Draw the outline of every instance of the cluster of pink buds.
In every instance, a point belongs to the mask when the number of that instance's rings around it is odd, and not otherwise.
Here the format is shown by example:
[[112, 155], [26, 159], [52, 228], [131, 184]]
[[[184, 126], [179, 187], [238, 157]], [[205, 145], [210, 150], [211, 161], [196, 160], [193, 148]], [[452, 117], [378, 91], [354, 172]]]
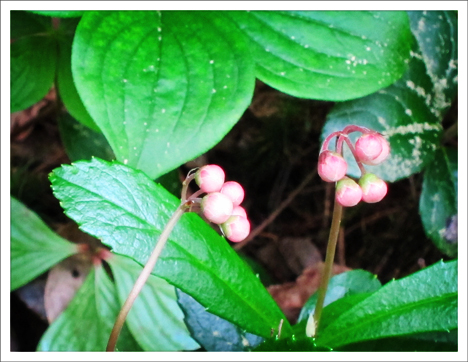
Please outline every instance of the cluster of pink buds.
[[[360, 126], [351, 125], [344, 128], [342, 131], [334, 132], [327, 137], [322, 146], [321, 151], [319, 156], [318, 169], [319, 176], [326, 182], [336, 182], [336, 200], [343, 206], [351, 207], [357, 205], [361, 200], [368, 203], [375, 203], [381, 201], [387, 193], [387, 184], [381, 179], [374, 174], [366, 172], [363, 164], [370, 165], [377, 165], [384, 161], [388, 156], [390, 152], [390, 146], [386, 139], [380, 134], [376, 132]], [[346, 176], [347, 168], [347, 163], [342, 155], [343, 142], [346, 142], [352, 153], [360, 169], [362, 174], [358, 182]], [[355, 131], [363, 133], [356, 142], [354, 146], [347, 135]], [[336, 150], [332, 151], [328, 150], [328, 144], [333, 137], [337, 137]]]
[[201, 199], [200, 204], [201, 210], [205, 218], [209, 221], [219, 225], [224, 235], [232, 242], [239, 242], [245, 239], [250, 232], [250, 226], [245, 209], [240, 205], [244, 198], [244, 189], [240, 184], [234, 181], [225, 182], [225, 174], [221, 167], [214, 165], [205, 165], [197, 170], [193, 177], [200, 189], [197, 193], [205, 193], [206, 195]]

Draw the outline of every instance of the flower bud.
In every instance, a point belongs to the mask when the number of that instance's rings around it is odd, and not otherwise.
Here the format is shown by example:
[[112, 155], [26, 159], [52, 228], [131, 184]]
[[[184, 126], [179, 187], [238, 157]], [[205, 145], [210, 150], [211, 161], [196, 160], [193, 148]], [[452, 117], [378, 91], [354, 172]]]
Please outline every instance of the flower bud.
[[362, 135], [356, 142], [355, 149], [356, 155], [361, 162], [368, 165], [375, 165], [379, 164], [387, 158], [390, 152], [390, 147], [388, 142], [381, 134], [375, 133], [370, 133]]
[[250, 231], [250, 223], [246, 217], [241, 216], [237, 215], [232, 215], [225, 223], [221, 224], [221, 228], [224, 234], [230, 241], [235, 242], [239, 242], [245, 239], [249, 235]]
[[347, 164], [343, 157], [339, 154], [333, 151], [325, 150], [319, 155], [318, 170], [319, 175], [324, 181], [329, 182], [333, 182], [337, 181], [341, 179], [345, 176], [347, 169]]
[[221, 224], [228, 220], [232, 214], [233, 208], [233, 203], [227, 196], [222, 194], [218, 192], [214, 192], [207, 195], [203, 198], [200, 205], [204, 216], [211, 222], [217, 224]]
[[195, 181], [202, 191], [208, 193], [216, 192], [220, 191], [220, 190], [224, 183], [225, 178], [225, 174], [221, 167], [214, 165], [205, 165], [198, 170], [195, 175]]
[[229, 197], [235, 206], [237, 206], [241, 204], [244, 198], [244, 190], [242, 186], [238, 183], [234, 181], [229, 181], [224, 183], [220, 191], [219, 192]]
[[362, 191], [359, 185], [353, 180], [345, 176], [344, 178], [337, 182], [336, 189], [336, 198], [337, 202], [343, 206], [347, 207], [351, 207], [357, 205], [361, 201], [362, 195]]
[[245, 217], [246, 218], [247, 218], [247, 214], [244, 208], [240, 206], [234, 206], [232, 213], [232, 215], [236, 215]]
[[388, 188], [386, 183], [381, 179], [374, 174], [370, 173], [366, 173], [359, 181], [359, 185], [361, 186], [362, 192], [362, 201], [369, 203], [375, 203], [380, 201], [384, 198], [387, 193]]

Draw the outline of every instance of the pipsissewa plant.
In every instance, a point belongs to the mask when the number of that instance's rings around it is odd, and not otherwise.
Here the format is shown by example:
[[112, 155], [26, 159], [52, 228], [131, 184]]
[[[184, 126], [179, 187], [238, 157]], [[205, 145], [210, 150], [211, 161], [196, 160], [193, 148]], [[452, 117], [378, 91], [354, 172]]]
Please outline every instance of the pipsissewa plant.
[[[83, 123], [88, 115], [110, 144], [118, 162], [109, 163], [96, 159], [56, 169], [51, 177], [55, 193], [69, 216], [76, 220], [83, 230], [99, 238], [116, 254], [125, 254], [143, 266], [168, 220], [180, 203], [152, 180], [212, 147], [231, 128], [250, 101], [255, 76], [280, 90], [299, 97], [341, 101], [369, 95], [376, 96], [408, 70], [412, 72], [404, 80], [406, 87], [431, 96], [430, 81], [420, 85], [411, 75], [416, 71], [413, 63], [426, 58], [413, 56], [407, 66], [411, 38], [423, 36], [421, 29], [409, 31], [406, 14], [397, 12], [353, 12], [352, 16], [344, 12], [87, 12], [78, 14], [83, 18], [61, 22], [65, 26], [52, 31], [42, 22], [38, 29], [26, 27], [30, 32], [21, 34], [23, 42], [58, 40], [58, 47], [52, 46], [34, 48], [38, 53], [60, 49], [60, 62], [43, 62], [51, 75], [50, 67], [59, 64], [57, 75], [59, 92], [66, 107]], [[298, 330], [291, 328], [278, 308], [249, 270], [241, 263], [225, 242], [195, 215], [187, 213], [175, 228], [152, 275], [159, 275], [201, 303], [209, 318], [221, 318], [231, 322], [232, 340], [242, 335], [236, 327], [261, 336], [279, 335], [279, 326], [282, 319], [281, 340], [288, 343], [305, 335], [305, 326]], [[382, 290], [372, 289], [373, 297], [341, 301], [330, 318], [325, 310], [316, 344], [334, 349], [355, 341], [349, 336], [364, 335], [362, 340], [454, 329], [456, 262], [434, 268]], [[421, 113], [407, 107], [406, 116], [412, 117], [410, 123], [403, 117], [381, 116], [376, 124], [367, 117], [343, 124], [355, 123], [377, 130], [388, 137], [394, 151], [383, 171], [372, 172], [389, 181], [408, 176], [421, 168], [391, 170], [397, 156], [409, 163], [416, 161], [428, 162], [434, 154], [421, 146], [421, 137], [430, 146], [437, 143], [429, 136], [440, 131], [439, 119], [427, 118], [421, 122]], [[421, 321], [406, 323], [407, 329], [391, 329], [405, 317], [397, 309], [413, 302], [411, 312], [423, 317], [437, 311], [437, 305], [426, 305], [435, 295], [447, 312], [429, 323]], [[72, 336], [69, 324], [60, 322], [44, 337], [41, 349], [50, 350], [62, 348], [49, 341], [57, 341], [56, 335]], [[444, 274], [450, 282], [418, 292], [416, 280]], [[362, 310], [381, 317], [378, 332], [374, 326], [352, 322]], [[403, 297], [386, 315], [378, 298], [396, 292]], [[338, 104], [323, 132], [332, 133], [333, 118], [348, 102]], [[403, 153], [397, 137], [405, 134], [413, 151]], [[440, 112], [442, 82], [438, 82], [437, 103], [429, 103], [434, 112]], [[32, 24], [31, 18], [48, 19], [23, 12], [18, 20]], [[96, 272], [94, 277], [99, 286], [109, 286], [101, 272]], [[430, 23], [425, 14], [410, 13], [411, 26], [418, 18]], [[70, 341], [68, 349], [87, 350], [89, 346]], [[163, 348], [145, 343], [133, 333], [145, 350]], [[141, 308], [136, 306], [129, 314], [128, 325], [137, 330], [131, 314]], [[348, 336], [342, 334], [333, 340], [332, 336], [345, 325]], [[15, 58], [19, 70], [29, 57]], [[123, 303], [128, 291], [119, 291], [119, 304]], [[72, 319], [78, 305], [73, 305], [66, 317]], [[13, 55], [28, 51], [28, 47], [18, 47]], [[21, 94], [21, 87], [12, 83], [12, 88]], [[114, 267], [113, 272], [117, 277], [122, 269]], [[382, 110], [391, 109], [391, 105], [383, 103]], [[97, 343], [93, 348], [102, 350], [105, 346]], [[188, 342], [183, 348], [197, 348]], [[187, 315], [194, 309], [184, 306]], [[310, 351], [315, 347], [305, 339]], [[444, 46], [453, 44], [451, 36]], [[201, 318], [198, 313], [193, 327]], [[443, 13], [450, 21], [453, 15]], [[64, 38], [62, 30], [70, 30]]]

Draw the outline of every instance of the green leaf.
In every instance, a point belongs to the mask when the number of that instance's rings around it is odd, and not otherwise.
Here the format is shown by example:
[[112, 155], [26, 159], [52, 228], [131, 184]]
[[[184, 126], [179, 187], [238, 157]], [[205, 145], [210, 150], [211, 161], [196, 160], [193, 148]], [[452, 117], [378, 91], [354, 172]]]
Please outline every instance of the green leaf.
[[78, 23], [77, 19], [62, 19], [61, 26], [68, 29], [59, 40], [58, 66], [57, 73], [57, 85], [61, 99], [69, 113], [79, 122], [95, 131], [100, 131], [99, 128], [89, 114], [84, 105], [78, 93], [72, 76], [71, 65], [71, 57], [73, 36]]
[[86, 12], [78, 26], [73, 46], [72, 59], [73, 78], [83, 103], [108, 140], [118, 160], [143, 171], [153, 179], [196, 157], [211, 148], [222, 139], [238, 120], [251, 101], [254, 84], [254, 66], [244, 38], [233, 22], [223, 12], [150, 11], [112, 12]]
[[66, 112], [59, 117], [59, 127], [60, 135], [68, 156], [72, 162], [75, 161], [85, 159], [90, 159], [94, 156], [102, 159], [109, 160], [116, 159], [106, 139], [102, 133], [94, 131], [76, 120]]
[[[336, 105], [330, 113], [322, 134], [323, 138], [330, 133], [341, 129], [348, 124], [356, 124], [373, 129], [385, 135], [391, 144], [391, 153], [388, 159], [380, 165], [365, 167], [370, 171], [391, 182], [410, 176], [424, 169], [431, 161], [439, 144], [442, 130], [440, 123], [446, 109], [453, 99], [456, 89], [457, 68], [456, 47], [453, 36], [454, 19], [445, 12], [431, 12], [431, 24], [422, 11], [410, 13], [412, 31], [417, 40], [414, 44], [408, 70], [401, 79], [394, 84], [370, 96]], [[349, 161], [348, 174], [359, 178], [360, 172], [350, 153], [345, 146], [345, 158]], [[437, 63], [437, 74], [430, 70]], [[434, 33], [433, 28], [439, 29], [441, 33]], [[450, 60], [446, 59], [449, 52]], [[439, 37], [444, 40], [440, 42]]]
[[[61, 201], [66, 213], [78, 223], [83, 231], [99, 238], [116, 253], [130, 256], [141, 264], [145, 264], [161, 232], [180, 202], [172, 195], [141, 172], [115, 162], [111, 163], [94, 158], [91, 162], [78, 162], [71, 166], [65, 165], [55, 170], [50, 177], [55, 195]], [[183, 216], [173, 230], [157, 264], [154, 273], [193, 297], [212, 313], [220, 316], [253, 334], [268, 337], [273, 329], [277, 328], [281, 319], [286, 319], [277, 305], [257, 278], [224, 239], [219, 236], [212, 228], [197, 215], [188, 213]], [[286, 335], [290, 332], [290, 325], [285, 321], [282, 332]]]
[[208, 312], [205, 308], [189, 295], [177, 289], [178, 301], [183, 309], [186, 316], [186, 323], [193, 337], [208, 351], [249, 351], [263, 341], [262, 338], [244, 331], [235, 325], [215, 315]]
[[432, 81], [433, 87], [431, 94], [430, 103], [431, 110], [436, 116], [441, 117], [447, 111], [458, 91], [458, 23], [456, 11], [408, 11], [412, 32], [418, 42], [420, 49], [420, 54], [414, 54], [417, 57], [421, 56], [426, 66], [427, 73]]
[[14, 40], [20, 37], [29, 36], [40, 33], [44, 33], [49, 31], [52, 25], [50, 19], [46, 19], [42, 17], [28, 12], [22, 11], [10, 11], [10, 39]]
[[[457, 327], [458, 320], [457, 305], [458, 294], [457, 289], [458, 282], [457, 273], [458, 264], [456, 260], [446, 263], [441, 262], [397, 281], [390, 282], [374, 293], [360, 302], [355, 304], [320, 331], [317, 340], [317, 344], [333, 348], [356, 342], [381, 338], [433, 331], [448, 331]], [[323, 311], [334, 305], [332, 304]]]
[[260, 345], [253, 351], [258, 352], [328, 352], [333, 350], [326, 347], [316, 345], [316, 344], [313, 338], [303, 337], [297, 337], [293, 335], [293, 336], [286, 338], [270, 338]]
[[42, 11], [32, 11], [30, 12], [45, 16], [55, 17], [62, 18], [67, 18], [80, 17], [86, 12], [84, 11], [58, 11], [48, 10], [44, 10]]
[[[115, 287], [101, 265], [97, 265], [91, 271], [83, 284], [67, 308], [49, 327], [39, 342], [38, 351], [105, 351], [108, 340], [119, 309]], [[140, 351], [140, 348], [124, 325], [116, 348], [121, 351]]]
[[446, 332], [434, 332], [417, 334], [401, 337], [392, 337], [355, 343], [337, 348], [336, 351], [347, 351], [356, 352], [360, 351], [397, 352], [409, 352], [452, 351], [458, 351], [457, 334], [457, 330], [453, 330], [448, 333]]
[[[337, 300], [346, 296], [360, 293], [373, 292], [377, 290], [381, 287], [381, 284], [374, 274], [362, 270], [354, 270], [336, 275], [330, 280], [324, 303], [324, 307]], [[307, 301], [303, 307], [298, 318], [298, 322], [308, 319], [309, 315], [315, 311], [315, 308], [318, 297], [318, 293], [314, 293]]]
[[[184, 315], [177, 302], [175, 288], [162, 279], [151, 275], [133, 305], [126, 319], [126, 324], [138, 343], [142, 346], [145, 351], [169, 351], [192, 350], [200, 347], [191, 337], [184, 322]], [[112, 270], [120, 302], [123, 305], [142, 270], [141, 266], [132, 259], [118, 255], [113, 255], [108, 261]]]
[[406, 68], [405, 60], [409, 58], [411, 36], [407, 14], [403, 12], [325, 11], [254, 11], [250, 12], [228, 12], [251, 41], [252, 50], [255, 57], [257, 77], [274, 88], [297, 97], [339, 101], [362, 97], [391, 84], [403, 74]]
[[457, 214], [457, 181], [458, 177], [454, 178], [454, 172], [453, 167], [457, 168], [457, 150], [441, 148], [437, 151], [434, 159], [425, 170], [419, 208], [423, 225], [427, 235], [441, 251], [451, 257], [455, 257], [458, 251]]
[[48, 227], [35, 213], [31, 211], [15, 198], [11, 197], [11, 283], [10, 290], [14, 290], [34, 279], [62, 260], [78, 252], [77, 245], [69, 242], [52, 231]]
[[57, 53], [55, 40], [47, 36], [37, 35], [20, 38], [11, 44], [10, 62], [10, 75], [11, 97], [10, 104], [11, 112], [23, 110], [36, 103], [42, 99], [47, 93], [53, 84], [55, 74]]

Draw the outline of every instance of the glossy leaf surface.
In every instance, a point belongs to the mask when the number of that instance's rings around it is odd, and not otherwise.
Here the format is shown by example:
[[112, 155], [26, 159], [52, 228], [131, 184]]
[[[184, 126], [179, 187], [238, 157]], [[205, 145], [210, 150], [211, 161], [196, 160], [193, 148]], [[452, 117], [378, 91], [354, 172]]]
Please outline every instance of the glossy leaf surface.
[[14, 290], [32, 280], [40, 275], [57, 263], [71, 255], [78, 253], [77, 245], [69, 242], [55, 233], [32, 211], [15, 198], [11, 197], [11, 285], [10, 289]]
[[114, 12], [87, 12], [81, 20], [73, 43], [72, 64], [73, 76], [79, 93], [87, 109], [108, 140], [118, 160], [147, 173], [151, 178], [155, 178], [194, 158], [212, 147], [222, 139], [238, 120], [250, 102], [254, 84], [254, 67], [245, 41], [233, 22], [221, 12], [150, 11]]
[[[176, 198], [141, 172], [115, 162], [111, 163], [94, 158], [91, 162], [78, 162], [71, 166], [65, 165], [55, 170], [51, 176], [54, 193], [62, 203], [66, 213], [80, 225], [81, 229], [100, 239], [116, 253], [127, 255], [142, 264], [146, 262], [162, 230], [180, 202]], [[258, 335], [268, 337], [273, 329], [277, 328], [281, 319], [285, 319], [284, 315], [249, 267], [239, 258], [229, 244], [198, 216], [188, 212], [183, 216], [173, 230], [156, 266], [154, 274], [165, 279], [193, 297], [212, 313], [234, 323], [245, 330]], [[283, 325], [283, 332], [286, 336], [291, 331], [286, 321]]]
[[281, 91], [297, 97], [339, 101], [362, 97], [391, 84], [401, 76], [406, 68], [405, 60], [409, 58], [411, 36], [407, 14], [403, 12], [373, 12], [357, 11], [353, 12], [329, 11], [251, 11], [228, 13], [239, 25], [250, 41], [256, 64], [256, 75], [260, 80]]
[[[343, 304], [347, 298], [341, 299], [334, 303], [342, 303], [342, 313], [337, 313], [338, 317], [332, 321], [320, 331], [317, 339], [317, 344], [333, 348], [356, 342], [381, 338], [426, 332], [447, 331], [457, 328], [458, 320], [457, 302], [458, 298], [458, 263], [456, 260], [446, 263], [440, 262], [400, 280], [391, 282], [361, 301], [347, 305]], [[327, 308], [333, 308], [334, 302], [324, 309], [324, 314]], [[348, 297], [355, 298], [360, 295]]]

